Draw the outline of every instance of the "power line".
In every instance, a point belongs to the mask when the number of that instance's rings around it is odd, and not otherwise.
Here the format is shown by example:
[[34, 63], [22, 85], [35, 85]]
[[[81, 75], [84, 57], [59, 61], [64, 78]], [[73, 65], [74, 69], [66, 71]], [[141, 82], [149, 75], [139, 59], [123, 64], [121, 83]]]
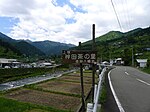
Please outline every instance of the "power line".
[[127, 8], [125, 4], [125, 1], [123, 0], [119, 0], [122, 6], [122, 14], [121, 12], [122, 17], [121, 17], [123, 20], [123, 24], [122, 22], [123, 27], [122, 25], [123, 29], [128, 29], [129, 27], [129, 22], [128, 15]]
[[117, 13], [114, 5], [113, 0], [111, 0], [111, 3], [115, 13], [117, 20], [118, 23], [121, 30], [122, 31], [121, 21], [120, 23], [120, 21]]
[[125, 0], [125, 3], [127, 11], [127, 15], [129, 27], [130, 30], [131, 28], [131, 16], [129, 14], [129, 9], [128, 2], [129, 1]]

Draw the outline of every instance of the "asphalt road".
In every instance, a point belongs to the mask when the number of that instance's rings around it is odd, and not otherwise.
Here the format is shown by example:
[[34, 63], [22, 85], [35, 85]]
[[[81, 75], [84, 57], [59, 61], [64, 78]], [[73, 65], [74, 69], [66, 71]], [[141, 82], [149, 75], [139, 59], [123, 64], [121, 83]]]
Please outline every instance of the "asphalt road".
[[115, 92], [125, 112], [150, 112], [150, 74], [147, 74], [140, 71], [134, 68], [130, 67], [117, 67], [111, 71], [110, 74], [110, 79]]

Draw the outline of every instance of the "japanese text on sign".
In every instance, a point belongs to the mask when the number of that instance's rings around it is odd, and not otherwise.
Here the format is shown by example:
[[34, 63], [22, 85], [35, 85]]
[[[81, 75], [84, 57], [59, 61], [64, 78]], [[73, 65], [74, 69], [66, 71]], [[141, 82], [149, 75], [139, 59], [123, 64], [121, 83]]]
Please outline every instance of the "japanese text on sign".
[[62, 56], [64, 64], [65, 63], [94, 63], [96, 60], [96, 51], [86, 51], [80, 50], [72, 51], [68, 51], [64, 50]]

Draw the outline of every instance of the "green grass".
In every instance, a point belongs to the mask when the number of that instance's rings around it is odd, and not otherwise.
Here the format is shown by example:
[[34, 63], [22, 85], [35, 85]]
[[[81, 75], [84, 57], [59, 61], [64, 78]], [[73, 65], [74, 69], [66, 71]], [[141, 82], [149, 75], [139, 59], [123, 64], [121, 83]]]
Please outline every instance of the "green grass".
[[36, 90], [44, 92], [47, 92], [57, 94], [68, 96], [76, 97], [80, 98], [82, 96], [79, 94], [67, 93], [55, 91], [49, 90], [45, 90], [40, 87], [37, 87], [34, 85], [29, 86], [31, 85], [25, 87], [28, 89], [35, 90]]
[[33, 77], [35, 76], [42, 75], [55, 72], [56, 70], [58, 71], [67, 70], [64, 68], [58, 67], [60, 68], [16, 68], [4, 69], [0, 69], [0, 83], [2, 83], [10, 81], [17, 80], [29, 77]]
[[100, 98], [100, 102], [101, 106], [100, 112], [104, 112], [103, 104], [104, 105], [105, 104], [107, 97], [107, 92], [105, 83], [103, 83], [102, 88], [101, 92], [102, 90], [99, 100]]
[[145, 68], [141, 69], [142, 71], [147, 73], [150, 74], [150, 67]]
[[104, 104], [106, 101], [107, 96], [107, 92], [105, 83], [103, 83], [101, 91], [100, 100], [100, 104]]
[[46, 106], [36, 105], [33, 104], [20, 102], [15, 100], [9, 99], [2, 97], [0, 97], [0, 112], [21, 112], [28, 111], [34, 109], [39, 109], [44, 111], [53, 112], [69, 112], [64, 110], [60, 110], [50, 107]]

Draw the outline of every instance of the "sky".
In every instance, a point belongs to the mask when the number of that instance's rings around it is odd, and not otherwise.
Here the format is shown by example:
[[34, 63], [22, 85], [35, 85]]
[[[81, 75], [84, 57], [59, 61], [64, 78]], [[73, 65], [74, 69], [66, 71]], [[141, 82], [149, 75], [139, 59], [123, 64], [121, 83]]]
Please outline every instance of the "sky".
[[[92, 33], [92, 24], [95, 24], [96, 28], [96, 37], [103, 35], [110, 31], [117, 31], [126, 32], [133, 29], [141, 27], [141, 28], [145, 28], [150, 26], [150, 0], [112, 0], [113, 2], [114, 8], [113, 8], [111, 0], [0, 0], [0, 32], [4, 33], [14, 39], [28, 39], [32, 41], [41, 41], [46, 40], [55, 41], [63, 43], [69, 43], [73, 44], [78, 45], [79, 42], [84, 42], [88, 40], [91, 40], [92, 36], [91, 31]], [[119, 19], [120, 25], [119, 25], [117, 19], [117, 15]], [[114, 10], [115, 7], [115, 12]], [[115, 13], [116, 10], [116, 15]]]

